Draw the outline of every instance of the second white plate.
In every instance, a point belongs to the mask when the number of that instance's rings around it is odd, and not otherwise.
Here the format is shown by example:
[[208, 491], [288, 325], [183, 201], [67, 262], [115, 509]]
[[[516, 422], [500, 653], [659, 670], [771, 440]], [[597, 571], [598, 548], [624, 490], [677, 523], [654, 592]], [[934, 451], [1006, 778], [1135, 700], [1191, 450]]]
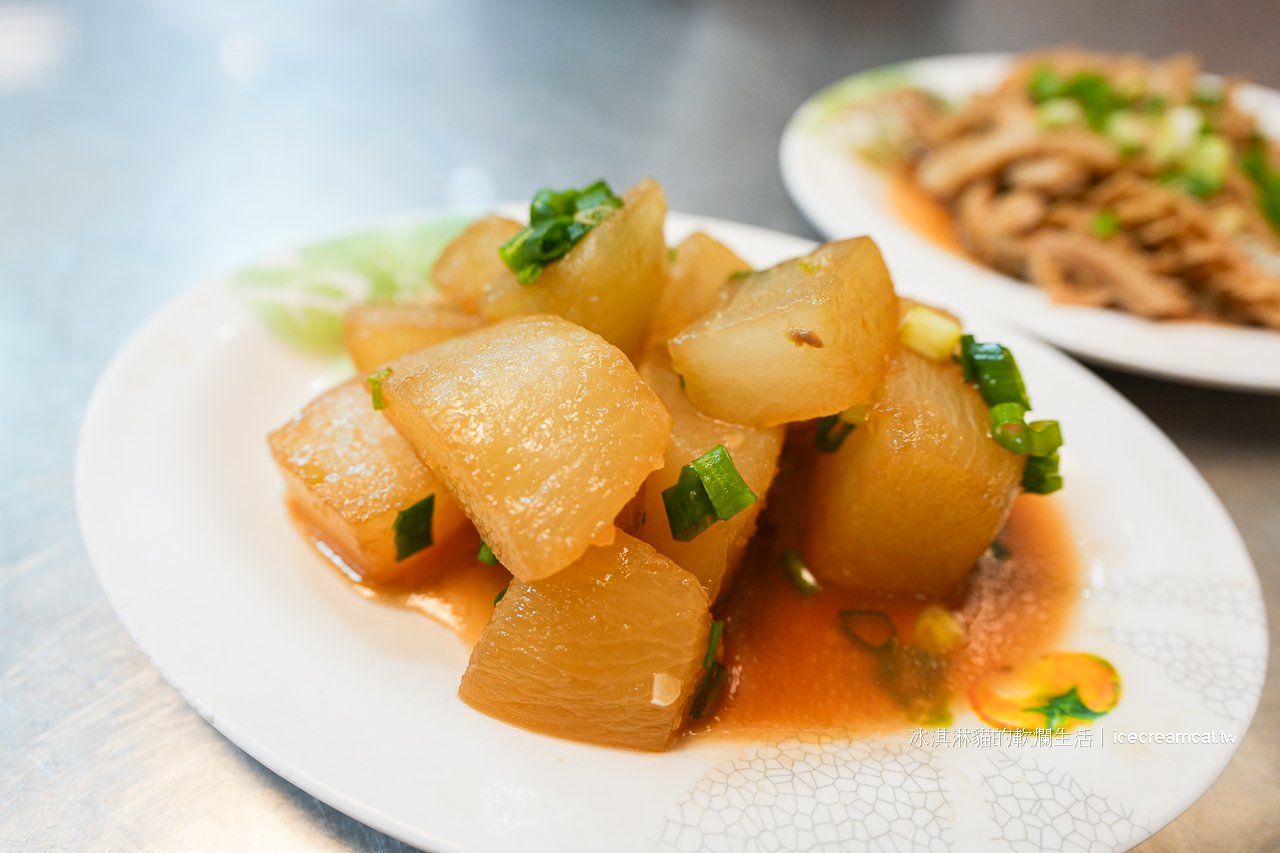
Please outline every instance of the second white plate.
[[[856, 100], [878, 87], [917, 85], [953, 100], [997, 85], [1012, 58], [1005, 54], [973, 54], [923, 59], [864, 72], [830, 86], [804, 103], [788, 123], [780, 143], [780, 165], [785, 186], [802, 213], [830, 240], [869, 233], [879, 243], [896, 277], [907, 278], [944, 301], [973, 306], [1001, 317], [1040, 338], [1088, 360], [1127, 370], [1190, 383], [1256, 392], [1280, 393], [1280, 331], [1185, 322], [1154, 322], [1117, 311], [1055, 304], [1040, 290], [945, 251], [915, 232], [895, 216], [888, 202], [884, 177], [833, 138], [822, 119], [843, 101]], [[1280, 92], [1249, 85], [1240, 94], [1240, 105], [1256, 114], [1268, 135], [1280, 138]]]

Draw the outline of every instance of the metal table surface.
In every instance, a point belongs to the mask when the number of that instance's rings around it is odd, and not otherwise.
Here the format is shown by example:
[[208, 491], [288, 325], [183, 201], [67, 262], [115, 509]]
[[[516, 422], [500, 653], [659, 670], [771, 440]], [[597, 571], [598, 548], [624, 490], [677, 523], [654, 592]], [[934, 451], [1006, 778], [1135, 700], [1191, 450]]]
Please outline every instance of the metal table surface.
[[[208, 3], [201, 0], [100, 0], [0, 6], [0, 632], [0, 848], [7, 850], [394, 850], [404, 846], [346, 817], [268, 772], [209, 726], [166, 685], [124, 631], [94, 578], [78, 532], [71, 483], [77, 430], [89, 393], [109, 357], [147, 316], [186, 287], [270, 250], [397, 211], [487, 197], [524, 198], [541, 185], [576, 185], [603, 175], [621, 187], [648, 173], [665, 183], [673, 207], [816, 237], [783, 192], [774, 155], [789, 113], [812, 91], [852, 71], [913, 56], [1072, 42], [1107, 50], [1198, 51], [1208, 67], [1280, 86], [1280, 18], [1270, 2], [1029, 3], [1012, 0], [910, 0], [860, 3], [664, 0], [631, 3], [355, 0]], [[1176, 441], [1226, 503], [1255, 560], [1271, 612], [1280, 607], [1280, 399], [1191, 388], [1104, 371], [1100, 375], [1135, 402]], [[1280, 688], [1273, 676], [1242, 748], [1209, 793], [1141, 850], [1280, 850]]]

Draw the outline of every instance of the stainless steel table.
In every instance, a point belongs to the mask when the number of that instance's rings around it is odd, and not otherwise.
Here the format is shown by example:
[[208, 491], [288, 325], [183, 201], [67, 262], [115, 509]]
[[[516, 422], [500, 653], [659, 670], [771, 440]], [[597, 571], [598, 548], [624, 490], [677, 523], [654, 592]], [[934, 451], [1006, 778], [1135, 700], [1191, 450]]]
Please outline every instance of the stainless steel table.
[[[0, 7], [0, 637], [0, 848], [7, 850], [390, 850], [404, 847], [314, 800], [258, 765], [206, 724], [163, 682], [117, 621], [94, 578], [78, 533], [71, 491], [76, 432], [89, 392], [110, 355], [145, 317], [188, 286], [267, 251], [395, 211], [462, 200], [527, 197], [540, 185], [576, 185], [603, 175], [623, 187], [646, 173], [664, 181], [673, 207], [815, 236], [784, 194], [775, 163], [776, 142], [790, 111], [815, 89], [855, 70], [911, 56], [1072, 42], [1105, 49], [1196, 50], [1209, 67], [1280, 86], [1280, 17], [1270, 1], [1029, 3], [1018, 0], [905, 0], [893, 3], [654, 0], [633, 3], [352, 0], [262, 3], [191, 0], [102, 0]], [[1280, 606], [1280, 400], [1189, 388], [1104, 371], [1101, 375], [1144, 409], [1183, 449], [1222, 497], [1252, 551], [1272, 613]], [[1280, 688], [1272, 677], [1253, 727], [1224, 775], [1193, 808], [1140, 849], [1270, 850], [1280, 849]]]

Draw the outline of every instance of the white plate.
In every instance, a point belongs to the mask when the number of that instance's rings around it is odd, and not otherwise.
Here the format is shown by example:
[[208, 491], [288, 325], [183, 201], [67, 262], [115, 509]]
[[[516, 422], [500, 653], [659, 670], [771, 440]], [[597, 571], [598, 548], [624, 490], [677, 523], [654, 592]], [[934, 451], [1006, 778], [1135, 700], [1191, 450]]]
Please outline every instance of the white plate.
[[[857, 100], [875, 88], [915, 84], [954, 100], [998, 84], [1011, 58], [1004, 54], [976, 54], [924, 59], [854, 75], [816, 94], [796, 111], [783, 133], [779, 151], [783, 180], [794, 202], [819, 231], [832, 240], [868, 233], [880, 244], [895, 274], [928, 283], [949, 299], [1000, 316], [1032, 334], [1091, 361], [1131, 371], [1198, 384], [1258, 392], [1280, 392], [1280, 331], [1182, 322], [1154, 322], [1116, 311], [1052, 303], [1040, 290], [942, 250], [897, 219], [888, 203], [883, 175], [849, 152], [822, 119], [841, 100]], [[1280, 92], [1250, 85], [1240, 93], [1240, 105], [1256, 114], [1268, 135], [1280, 138]]]
[[[271, 337], [222, 281], [195, 288], [158, 313], [121, 349], [100, 380], [84, 422], [77, 466], [77, 498], [84, 538], [102, 584], [126, 627], [164, 676], [201, 715], [254, 757], [302, 789], [383, 832], [431, 850], [485, 852], [655, 850], [988, 850], [993, 839], [1037, 839], [1044, 850], [1073, 838], [1077, 849], [1118, 850], [1138, 842], [1189, 806], [1223, 769], [1235, 745], [1123, 746], [1111, 743], [1112, 731], [1245, 733], [1259, 698], [1267, 654], [1265, 617], [1254, 570], [1228, 515], [1189, 463], [1134, 407], [1066, 356], [995, 324], [967, 316], [976, 334], [1014, 347], [1042, 416], [1061, 418], [1067, 438], [1062, 464], [1068, 485], [1060, 496], [1091, 579], [1062, 648], [1099, 654], [1113, 662], [1124, 680], [1124, 700], [1097, 726], [1092, 747], [925, 748], [911, 745], [907, 734], [850, 743], [813, 735], [781, 743], [694, 740], [660, 756], [597, 748], [526, 733], [468, 709], [455, 695], [468, 653], [448, 630], [417, 614], [385, 608], [361, 598], [304, 543], [287, 520], [264, 435], [350, 368], [301, 357]], [[741, 225], [672, 214], [670, 241], [704, 228], [759, 267], [808, 250], [805, 240]], [[964, 710], [955, 725], [977, 729], [977, 719]]]

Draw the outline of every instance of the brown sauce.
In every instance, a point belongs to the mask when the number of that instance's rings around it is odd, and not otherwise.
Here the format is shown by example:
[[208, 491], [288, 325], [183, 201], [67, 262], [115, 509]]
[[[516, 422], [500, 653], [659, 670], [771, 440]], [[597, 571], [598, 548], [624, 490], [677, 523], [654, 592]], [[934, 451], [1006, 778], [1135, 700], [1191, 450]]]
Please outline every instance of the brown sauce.
[[[1079, 593], [1078, 558], [1054, 498], [1023, 495], [1016, 502], [998, 544], [1009, 553], [1006, 559], [982, 558], [962, 591], [950, 601], [916, 594], [845, 590], [829, 587], [812, 596], [803, 595], [780, 567], [766, 529], [757, 537], [730, 593], [716, 605], [716, 618], [724, 622], [723, 659], [730, 675], [716, 711], [708, 720], [690, 725], [687, 734], [741, 736], [807, 731], [859, 735], [902, 729], [913, 722], [878, 677], [876, 658], [850, 640], [841, 627], [839, 613], [851, 609], [880, 611], [891, 618], [901, 642], [912, 644], [915, 621], [927, 606], [941, 604], [960, 614], [966, 638], [946, 656], [945, 694], [950, 694], [953, 712], [963, 712], [969, 687], [989, 673], [1009, 670], [1036, 660], [1063, 632]], [[372, 584], [335, 559], [313, 525], [291, 506], [302, 533], [360, 595], [383, 604], [421, 612], [451, 629], [471, 648], [492, 615], [494, 598], [512, 579], [504, 569], [474, 560], [480, 539], [473, 533], [443, 543], [430, 568], [393, 586]]]
[[963, 711], [969, 687], [984, 675], [1034, 661], [1061, 635], [1079, 592], [1078, 561], [1069, 535], [1053, 498], [1024, 495], [1017, 500], [999, 543], [1008, 553], [1007, 559], [983, 558], [957, 600], [945, 601], [916, 594], [845, 590], [828, 587], [811, 597], [802, 594], [772, 556], [773, 548], [755, 548], [732, 595], [717, 606], [717, 618], [724, 622], [724, 662], [730, 677], [714, 717], [691, 732], [734, 735], [805, 731], [864, 734], [900, 729], [912, 722], [882, 682], [876, 657], [849, 639], [838, 618], [842, 610], [876, 610], [890, 617], [903, 644], [911, 645], [917, 617], [929, 604], [945, 605], [959, 612], [967, 635], [946, 658], [944, 690], [951, 695], [953, 712]]
[[479, 535], [472, 531], [433, 546], [429, 561], [423, 560], [407, 575], [393, 584], [379, 583], [360, 574], [357, 564], [347, 555], [337, 553], [322, 533], [322, 529], [296, 501], [287, 504], [292, 520], [319, 555], [347, 581], [359, 595], [384, 605], [420, 612], [451, 629], [468, 648], [473, 647], [492, 615], [495, 597], [511, 582], [511, 575], [500, 566], [490, 566], [475, 559], [480, 543]]

